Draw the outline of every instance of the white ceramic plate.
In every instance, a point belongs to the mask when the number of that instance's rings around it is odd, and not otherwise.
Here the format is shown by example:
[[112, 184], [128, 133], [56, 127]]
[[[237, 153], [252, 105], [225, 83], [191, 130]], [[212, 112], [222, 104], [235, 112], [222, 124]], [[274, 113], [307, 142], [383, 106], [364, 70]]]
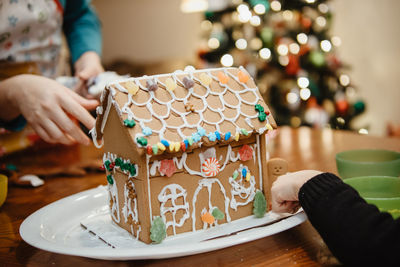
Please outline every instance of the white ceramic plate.
[[[57, 201], [42, 208], [25, 219], [20, 228], [20, 234], [23, 240], [34, 247], [56, 253], [101, 259], [114, 260], [145, 259], [167, 258], [201, 253], [219, 249], [247, 242], [278, 233], [298, 225], [307, 219], [303, 211], [294, 215], [277, 221], [277, 214], [267, 213], [263, 219], [256, 219], [251, 216], [223, 225], [217, 226], [211, 229], [198, 231], [194, 233], [181, 234], [175, 237], [169, 237], [160, 244], [147, 245], [142, 242], [126, 237], [127, 232], [121, 230], [110, 222], [108, 214], [109, 210], [107, 204], [108, 194], [105, 186], [98, 187], [76, 194]], [[113, 241], [124, 245], [112, 248], [97, 237], [82, 227], [80, 223], [89, 224], [91, 230], [98, 228], [95, 232], [101, 236], [104, 231], [118, 237]], [[253, 226], [269, 224], [265, 226], [254, 227], [237, 233], [233, 235], [225, 235], [247, 226]]]

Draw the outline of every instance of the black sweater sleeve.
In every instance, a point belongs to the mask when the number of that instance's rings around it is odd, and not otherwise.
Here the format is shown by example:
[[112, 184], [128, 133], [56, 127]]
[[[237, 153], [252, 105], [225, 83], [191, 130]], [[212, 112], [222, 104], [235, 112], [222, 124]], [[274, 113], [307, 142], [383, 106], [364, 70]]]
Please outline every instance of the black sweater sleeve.
[[319, 233], [331, 251], [343, 264], [351, 266], [400, 266], [400, 218], [394, 220], [389, 213], [380, 212], [374, 205], [367, 204], [352, 187], [342, 182], [342, 180], [333, 174], [329, 173], [323, 173], [316, 176], [303, 185], [300, 189], [299, 194], [299, 200], [311, 223]]

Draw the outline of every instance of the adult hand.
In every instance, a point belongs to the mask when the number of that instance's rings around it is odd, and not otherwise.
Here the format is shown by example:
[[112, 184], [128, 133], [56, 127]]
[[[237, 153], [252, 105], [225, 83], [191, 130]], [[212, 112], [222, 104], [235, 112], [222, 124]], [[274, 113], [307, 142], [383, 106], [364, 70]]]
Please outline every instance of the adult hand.
[[300, 189], [302, 185], [310, 179], [317, 175], [321, 173], [320, 171], [312, 170], [297, 171], [299, 172], [288, 173], [277, 178], [277, 179], [273, 184], [271, 189], [272, 199], [272, 210], [275, 212], [282, 213], [286, 212], [293, 213], [297, 211], [300, 206], [298, 200], [298, 194]]
[[3, 111], [0, 115], [3, 119], [7, 119], [7, 116], [15, 116], [15, 114], [22, 114], [28, 122], [42, 139], [50, 143], [57, 143], [70, 144], [77, 142], [88, 145], [91, 141], [75, 123], [71, 117], [75, 118], [81, 122], [90, 129], [94, 126], [95, 120], [86, 109], [93, 109], [98, 105], [98, 101], [85, 99], [72, 91], [53, 80], [40, 76], [26, 74], [12, 77], [0, 83], [0, 95], [5, 96], [2, 101], [7, 101], [3, 103], [8, 114]]

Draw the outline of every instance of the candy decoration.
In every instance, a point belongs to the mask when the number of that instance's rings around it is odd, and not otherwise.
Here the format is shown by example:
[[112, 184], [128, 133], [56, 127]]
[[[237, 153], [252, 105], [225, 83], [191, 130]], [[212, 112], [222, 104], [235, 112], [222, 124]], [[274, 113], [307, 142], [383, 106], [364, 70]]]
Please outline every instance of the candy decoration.
[[238, 141], [240, 136], [239, 132], [236, 132], [235, 137], [235, 141]]
[[174, 147], [175, 152], [179, 152], [180, 148], [180, 143], [179, 142], [175, 142]]
[[211, 158], [207, 158], [202, 164], [202, 172], [208, 177], [212, 177], [216, 176], [219, 172], [220, 168], [220, 165], [217, 159], [213, 157], [209, 157]]
[[248, 145], [246, 144], [242, 146], [239, 151], [239, 154], [241, 161], [246, 161], [252, 159], [253, 155], [253, 149]]
[[225, 74], [222, 72], [218, 72], [218, 76], [217, 74], [219, 80], [221, 84], [227, 84], [229, 80], [229, 77]]
[[188, 89], [192, 88], [194, 85], [194, 81], [186, 76], [185, 76], [182, 81], [184, 85], [185, 88]]
[[253, 214], [258, 218], [262, 218], [266, 212], [267, 204], [266, 200], [262, 192], [263, 191], [258, 190], [255, 195], [253, 205]]
[[261, 122], [265, 121], [267, 116], [265, 112], [260, 112], [258, 116], [259, 121]]
[[216, 207], [215, 207], [212, 212], [212, 216], [217, 220], [221, 220], [225, 218], [225, 216], [223, 212]]
[[251, 175], [249, 171], [246, 176], [245, 180], [248, 182], [250, 181]]
[[194, 112], [195, 111], [194, 108], [193, 104], [192, 104], [188, 102], [188, 103], [185, 104], [185, 109], [188, 113], [189, 111]]
[[160, 142], [159, 143], [158, 141], [157, 146], [160, 151], [165, 151], [166, 148], [165, 145]]
[[208, 75], [206, 73], [202, 73], [200, 76], [200, 80], [204, 86], [205, 85], [207, 87], [211, 84], [212, 80], [212, 78]]
[[182, 151], [185, 152], [186, 150], [186, 146], [184, 142], [181, 142], [180, 145]]
[[201, 219], [204, 223], [213, 224], [215, 221], [215, 219], [213, 215], [208, 212], [205, 212], [205, 213], [201, 215]]
[[267, 130], [273, 130], [273, 128], [268, 122], [265, 127], [266, 127]]
[[174, 163], [172, 159], [163, 159], [165, 160], [161, 160], [161, 162], [159, 170], [162, 175], [167, 175], [165, 176], [170, 177], [176, 172], [176, 168]]
[[165, 82], [166, 88], [168, 91], [172, 91], [175, 90], [175, 89], [177, 86], [175, 82], [172, 78], [167, 78]]
[[198, 134], [202, 137], [206, 135], [206, 130], [204, 128], [200, 127], [198, 127], [197, 130], [198, 130]]
[[111, 169], [109, 167], [111, 163], [109, 160], [106, 160], [104, 163], [105, 168], [109, 171], [111, 171]]
[[249, 80], [249, 75], [248, 75], [244, 72], [243, 71], [239, 71], [238, 73], [238, 77], [240, 82], [245, 83]]
[[209, 141], [213, 142], [216, 141], [217, 138], [215, 133], [214, 132], [210, 132], [207, 137], [208, 137]]
[[241, 132], [242, 134], [246, 136], [249, 134], [247, 130], [243, 128], [242, 127]]
[[155, 154], [155, 156], [158, 152], [158, 146], [157, 145], [153, 145], [152, 148], [153, 154]]
[[193, 133], [192, 136], [194, 142], [199, 142], [201, 139], [201, 135], [198, 133]]
[[193, 138], [191, 137], [189, 137], [188, 140], [189, 145], [191, 146], [193, 143]]
[[258, 104], [255, 105], [255, 110], [259, 112], [264, 112], [264, 109], [262, 105]]
[[167, 140], [163, 139], [162, 138], [161, 142], [165, 147], [169, 147], [169, 142]]
[[174, 150], [175, 145], [172, 141], [169, 146], [170, 153], [171, 152], [175, 151]]
[[152, 147], [153, 146], [148, 145], [147, 148], [147, 154], [152, 155], [153, 152]]
[[151, 128], [147, 127], [144, 127], [142, 130], [142, 132], [145, 136], [149, 136], [153, 133], [152, 132]]
[[114, 183], [112, 175], [107, 175], [107, 180], [110, 185], [112, 185]]
[[148, 79], [146, 82], [146, 86], [149, 91], [156, 91], [158, 88], [157, 83], [155, 79]]
[[244, 168], [242, 170], [242, 177], [245, 178], [247, 174], [247, 170], [248, 169]]
[[229, 132], [227, 132], [224, 137], [225, 142], [226, 141], [230, 139], [231, 135], [231, 133]]
[[152, 223], [150, 230], [150, 238], [154, 243], [158, 243], [157, 244], [162, 242], [162, 240], [166, 238], [166, 227], [164, 222], [161, 217], [157, 216], [158, 217], [155, 217]]
[[239, 173], [236, 169], [233, 173], [232, 177], [235, 181], [238, 177], [239, 175]]
[[142, 146], [147, 146], [147, 144], [148, 142], [146, 138], [142, 137], [138, 137], [136, 140], [138, 144], [140, 144]]
[[186, 149], [187, 149], [189, 145], [189, 141], [186, 139], [183, 141], [185, 144]]
[[215, 134], [218, 141], [222, 140], [221, 139], [221, 136], [219, 132], [217, 131], [215, 131]]
[[124, 84], [124, 86], [127, 90], [129, 94], [134, 95], [136, 95], [139, 89], [139, 86], [133, 82], [128, 82]]
[[131, 128], [135, 126], [136, 124], [137, 123], [133, 120], [127, 119], [124, 120], [124, 125], [127, 127]]

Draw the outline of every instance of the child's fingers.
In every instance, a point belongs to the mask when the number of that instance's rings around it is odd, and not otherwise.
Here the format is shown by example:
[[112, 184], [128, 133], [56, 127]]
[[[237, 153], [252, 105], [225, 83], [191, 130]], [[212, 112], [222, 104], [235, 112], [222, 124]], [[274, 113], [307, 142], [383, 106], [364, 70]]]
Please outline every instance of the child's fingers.
[[41, 125], [42, 127], [46, 132], [50, 138], [52, 142], [53, 143], [57, 143], [55, 142], [61, 143], [66, 145], [70, 145], [71, 144], [70, 140], [66, 137], [62, 130], [52, 121], [49, 119], [45, 119], [47, 120], [42, 121]]
[[93, 99], [88, 99], [81, 96], [70, 90], [68, 90], [68, 94], [76, 101], [82, 106], [86, 109], [91, 110], [95, 108], [99, 105], [99, 102], [97, 100]]
[[83, 144], [88, 145], [90, 142], [89, 138], [85, 135], [82, 131], [65, 113], [61, 108], [58, 108], [53, 111], [52, 115], [52, 118], [63, 131], [65, 135], [66, 138], [70, 141], [71, 139]]
[[38, 125], [32, 125], [32, 127], [42, 140], [43, 139], [45, 142], [50, 143], [54, 143], [53, 139], [52, 141], [51, 139], [44, 129], [40, 126]]
[[[66, 97], [61, 103], [62, 106], [65, 111], [70, 114], [81, 122], [89, 129], [93, 128], [95, 123], [95, 120], [85, 108], [80, 104], [72, 98], [70, 98]], [[86, 100], [89, 101], [93, 101], [91, 100]]]

